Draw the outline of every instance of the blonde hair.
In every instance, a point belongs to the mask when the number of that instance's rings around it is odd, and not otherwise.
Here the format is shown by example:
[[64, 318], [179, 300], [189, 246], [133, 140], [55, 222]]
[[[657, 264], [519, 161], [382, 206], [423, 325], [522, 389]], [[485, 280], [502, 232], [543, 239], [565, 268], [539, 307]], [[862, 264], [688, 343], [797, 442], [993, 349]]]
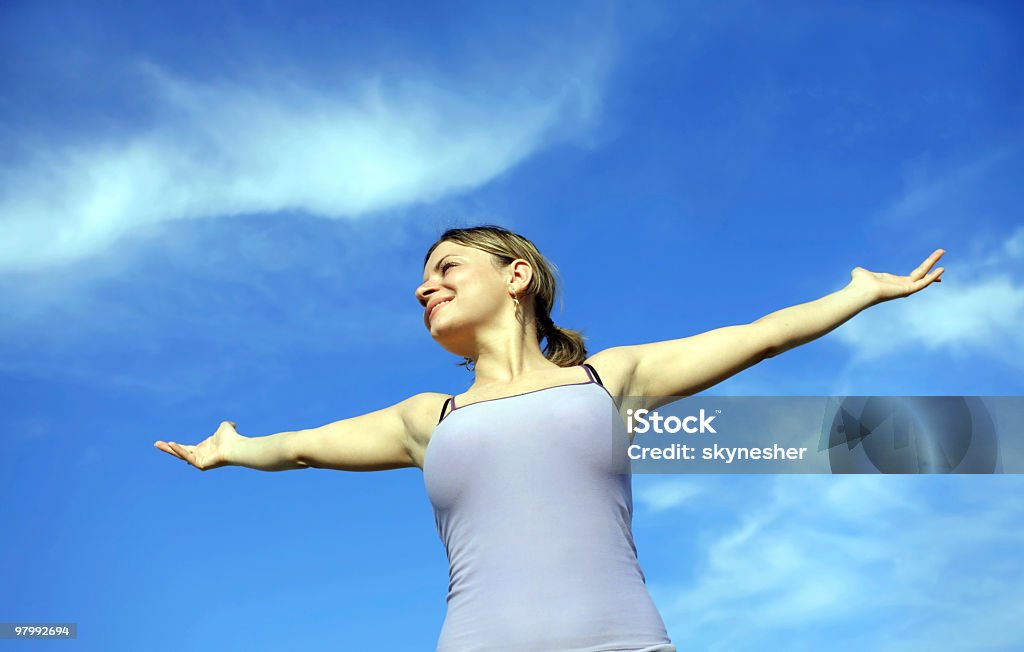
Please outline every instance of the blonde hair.
[[[544, 356], [552, 362], [562, 367], [578, 365], [586, 359], [587, 353], [582, 332], [558, 327], [553, 322], [550, 315], [559, 291], [556, 278], [557, 267], [546, 259], [529, 239], [497, 225], [481, 225], [472, 227], [447, 229], [429, 249], [424, 260], [424, 267], [437, 246], [447, 241], [481, 250], [492, 255], [492, 261], [496, 268], [512, 263], [515, 259], [524, 259], [530, 264], [533, 274], [524, 294], [533, 298], [536, 331], [539, 345], [546, 337], [547, 343], [543, 350]], [[472, 360], [466, 357], [460, 365], [468, 365]]]

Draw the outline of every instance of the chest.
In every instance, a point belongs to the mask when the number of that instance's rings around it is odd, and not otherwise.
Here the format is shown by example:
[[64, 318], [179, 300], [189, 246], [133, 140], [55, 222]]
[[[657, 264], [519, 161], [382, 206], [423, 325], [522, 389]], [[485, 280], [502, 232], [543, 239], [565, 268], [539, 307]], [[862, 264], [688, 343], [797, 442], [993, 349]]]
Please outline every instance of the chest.
[[584, 482], [624, 471], [626, 432], [611, 397], [597, 384], [551, 388], [528, 394], [467, 405], [449, 414], [434, 430], [424, 454], [423, 472], [427, 490], [435, 504], [448, 503], [462, 493], [489, 487], [503, 487], [509, 490], [519, 490], [540, 484]]

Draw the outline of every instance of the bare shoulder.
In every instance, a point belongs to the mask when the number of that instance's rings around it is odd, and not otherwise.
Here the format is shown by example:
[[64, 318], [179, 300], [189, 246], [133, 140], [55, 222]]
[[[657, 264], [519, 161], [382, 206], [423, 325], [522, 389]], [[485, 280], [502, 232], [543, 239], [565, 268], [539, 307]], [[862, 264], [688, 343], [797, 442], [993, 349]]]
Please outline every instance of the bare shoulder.
[[410, 397], [399, 404], [400, 413], [407, 432], [410, 454], [417, 466], [422, 469], [426, 449], [434, 429], [438, 423], [442, 409], [450, 395], [436, 392], [423, 392]]
[[436, 392], [424, 392], [412, 396], [399, 403], [401, 415], [410, 435], [417, 435], [428, 434], [436, 425], [439, 419], [441, 408], [450, 395]]
[[607, 391], [615, 398], [631, 395], [633, 391], [633, 381], [636, 362], [635, 352], [631, 346], [619, 346], [605, 349], [588, 357], [585, 361], [595, 369]]

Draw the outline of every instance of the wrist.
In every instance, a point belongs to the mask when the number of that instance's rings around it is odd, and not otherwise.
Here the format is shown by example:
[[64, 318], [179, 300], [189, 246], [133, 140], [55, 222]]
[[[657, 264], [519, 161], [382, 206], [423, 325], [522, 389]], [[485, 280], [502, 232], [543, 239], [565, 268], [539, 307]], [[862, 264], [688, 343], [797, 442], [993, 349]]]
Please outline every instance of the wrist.
[[841, 291], [856, 305], [859, 311], [877, 304], [881, 302], [881, 298], [876, 290], [865, 286], [854, 281], [850, 281]]
[[244, 466], [239, 462], [242, 458], [238, 451], [239, 447], [245, 443], [249, 438], [238, 434], [237, 437], [233, 437], [226, 442], [223, 453], [223, 457], [226, 465], [233, 466]]

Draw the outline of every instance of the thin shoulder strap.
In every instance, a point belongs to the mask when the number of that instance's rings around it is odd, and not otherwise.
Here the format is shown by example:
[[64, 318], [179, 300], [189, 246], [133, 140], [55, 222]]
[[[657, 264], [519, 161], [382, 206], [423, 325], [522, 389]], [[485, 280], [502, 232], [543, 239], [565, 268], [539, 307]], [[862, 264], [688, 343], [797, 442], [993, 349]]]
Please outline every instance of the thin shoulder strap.
[[454, 396], [450, 396], [445, 402], [442, 407], [438, 420], [438, 424], [443, 420], [446, 411], [450, 403], [454, 408]]
[[600, 378], [595, 368], [594, 369], [591, 365], [587, 363], [583, 363], [583, 365], [591, 379], [599, 385], [603, 387], [603, 383]]

